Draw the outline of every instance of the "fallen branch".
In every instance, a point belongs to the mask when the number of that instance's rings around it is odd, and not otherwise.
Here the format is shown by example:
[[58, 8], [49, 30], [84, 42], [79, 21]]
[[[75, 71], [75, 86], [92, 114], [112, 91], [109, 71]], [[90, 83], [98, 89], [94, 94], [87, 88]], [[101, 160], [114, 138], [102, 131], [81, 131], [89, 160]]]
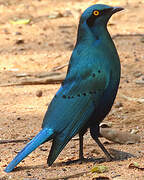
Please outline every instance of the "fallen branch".
[[140, 143], [140, 136], [136, 134], [131, 134], [131, 133], [118, 130], [110, 128], [100, 128], [100, 135], [105, 138], [113, 142], [121, 144], [131, 144]]
[[46, 180], [56, 180], [65, 179], [74, 178], [84, 175], [85, 173], [89, 173], [91, 171], [86, 171], [84, 172], [83, 172], [71, 175], [63, 176], [61, 176], [53, 178], [49, 178]]
[[144, 80], [137, 80], [135, 83], [140, 85], [144, 85]]
[[54, 68], [48, 72], [44, 72], [39, 74], [33, 75], [36, 77], [40, 78], [52, 76], [58, 75], [61, 73], [59, 72], [54, 72], [61, 69], [69, 65], [68, 64], [67, 62], [66, 64], [59, 66], [55, 68]]
[[144, 37], [144, 34], [136, 33], [132, 33], [134, 34], [117, 34], [113, 36], [112, 35], [112, 39], [114, 39], [118, 37], [126, 37], [137, 36]]
[[133, 101], [141, 103], [144, 103], [144, 98], [132, 98], [125, 95], [121, 95], [121, 97], [125, 98], [126, 100]]
[[60, 66], [53, 68], [52, 71], [56, 71], [62, 69], [67, 66], [68, 66], [69, 63], [65, 63], [67, 64], [64, 64]]
[[1, 84], [0, 87], [16, 86], [25, 85], [33, 85], [48, 84], [53, 84], [60, 83], [65, 79], [66, 73], [54, 73], [56, 72], [49, 74], [49, 77], [43, 77], [45, 78], [41, 77], [37, 78], [32, 78], [24, 79], [19, 82], [8, 83], [6, 84]]
[[31, 139], [20, 139], [18, 140], [0, 140], [0, 144], [12, 143], [25, 142], [29, 141]]
[[48, 72], [45, 72], [38, 74], [22, 73], [16, 74], [17, 79], [18, 78], [25, 77], [25, 79], [23, 79], [18, 82], [7, 83], [5, 84], [0, 84], [0, 87], [16, 86], [25, 85], [34, 85], [47, 84], [51, 84], [60, 83], [65, 79], [66, 73], [67, 72], [54, 72], [57, 71], [64, 68], [64, 67], [68, 66], [68, 63], [67, 63], [65, 64], [64, 64], [60, 66], [54, 68]]

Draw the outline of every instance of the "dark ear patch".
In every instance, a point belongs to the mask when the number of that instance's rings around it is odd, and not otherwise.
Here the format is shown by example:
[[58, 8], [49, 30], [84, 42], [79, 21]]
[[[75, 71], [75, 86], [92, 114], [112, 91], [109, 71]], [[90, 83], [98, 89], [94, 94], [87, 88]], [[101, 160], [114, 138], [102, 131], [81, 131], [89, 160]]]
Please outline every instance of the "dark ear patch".
[[87, 24], [90, 28], [91, 27], [93, 26], [96, 19], [98, 17], [101, 15], [101, 11], [97, 10], [94, 10], [91, 15], [87, 20]]
[[92, 27], [94, 24], [96, 18], [97, 17], [92, 14], [87, 20], [87, 25], [90, 27]]
[[100, 16], [102, 16], [104, 14], [108, 14], [112, 12], [113, 8], [108, 8], [100, 11], [97, 11], [101, 14], [95, 15], [94, 16], [94, 12], [98, 10], [94, 10], [90, 17], [86, 20], [88, 21], [86, 21], [88, 26], [91, 27], [93, 26], [96, 19], [97, 18]]

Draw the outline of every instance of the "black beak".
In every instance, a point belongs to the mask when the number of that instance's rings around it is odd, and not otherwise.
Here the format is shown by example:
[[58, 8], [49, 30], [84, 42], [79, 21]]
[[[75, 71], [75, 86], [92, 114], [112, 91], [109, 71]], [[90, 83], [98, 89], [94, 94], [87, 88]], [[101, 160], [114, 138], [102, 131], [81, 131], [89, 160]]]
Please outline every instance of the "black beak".
[[112, 12], [113, 14], [119, 11], [121, 11], [125, 9], [121, 7], [113, 7]]

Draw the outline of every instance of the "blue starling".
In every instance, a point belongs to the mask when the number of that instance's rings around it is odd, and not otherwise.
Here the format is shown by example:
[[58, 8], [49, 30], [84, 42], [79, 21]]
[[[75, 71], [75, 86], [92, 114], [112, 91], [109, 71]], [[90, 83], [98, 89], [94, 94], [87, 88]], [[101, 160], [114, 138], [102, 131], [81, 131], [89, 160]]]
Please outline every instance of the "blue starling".
[[124, 9], [120, 7], [112, 7], [101, 4], [96, 4], [86, 9], [81, 16], [78, 29], [77, 41], [71, 56], [66, 77], [58, 91], [51, 102], [45, 115], [42, 126], [42, 130], [38, 133], [10, 163], [6, 168], [4, 172], [11, 172], [17, 164], [19, 164], [22, 160], [43, 143], [52, 140], [52, 145], [47, 162], [49, 166], [52, 165], [60, 153], [69, 141], [78, 133], [80, 138], [80, 149], [79, 153], [80, 159], [83, 159], [83, 136], [88, 128], [90, 128], [90, 134], [109, 159], [113, 158], [98, 139], [99, 131], [99, 125], [100, 123], [110, 111], [115, 99], [119, 85], [121, 68], [120, 67], [120, 62], [118, 54], [107, 28], [108, 21], [113, 14]]

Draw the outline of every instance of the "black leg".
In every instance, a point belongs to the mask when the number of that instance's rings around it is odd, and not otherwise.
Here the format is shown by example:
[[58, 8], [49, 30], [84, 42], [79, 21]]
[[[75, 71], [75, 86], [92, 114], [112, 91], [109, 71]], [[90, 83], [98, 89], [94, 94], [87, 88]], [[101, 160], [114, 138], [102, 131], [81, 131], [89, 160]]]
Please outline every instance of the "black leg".
[[83, 155], [83, 137], [87, 130], [87, 128], [83, 128], [79, 133], [79, 161], [82, 163], [85, 159]]
[[83, 152], [83, 134], [79, 133], [79, 160], [83, 161], [82, 160], [84, 159]]
[[83, 137], [85, 133], [87, 130], [88, 129], [83, 128], [79, 133], [79, 159], [70, 161], [71, 162], [67, 162], [67, 164], [76, 163], [81, 164], [86, 161], [86, 160], [83, 155]]
[[95, 140], [95, 141], [104, 153], [107, 157], [109, 159], [107, 160], [111, 160], [109, 161], [113, 160], [113, 158], [103, 145], [98, 138], [93, 139]]
[[99, 126], [95, 126], [97, 127], [91, 127], [90, 129], [90, 133], [92, 137], [101, 149], [107, 157], [109, 161], [110, 160], [113, 160], [113, 158], [103, 145], [98, 138], [99, 136]]

